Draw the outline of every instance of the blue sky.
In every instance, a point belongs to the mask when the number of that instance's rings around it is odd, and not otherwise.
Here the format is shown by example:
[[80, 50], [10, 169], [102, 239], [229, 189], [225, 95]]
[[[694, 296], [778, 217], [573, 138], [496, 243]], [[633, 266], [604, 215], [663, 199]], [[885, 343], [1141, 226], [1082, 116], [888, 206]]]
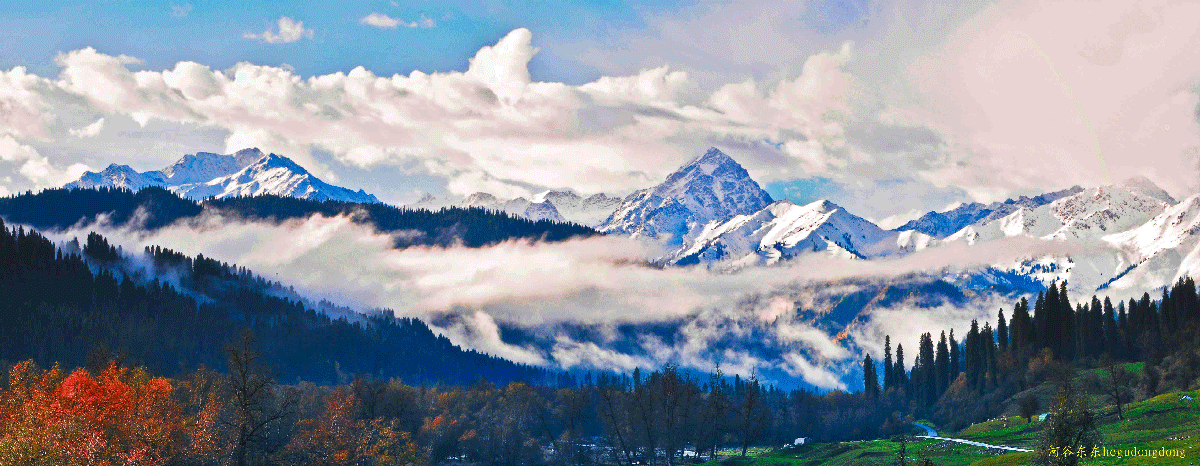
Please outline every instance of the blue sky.
[[[260, 64], [288, 64], [306, 76], [350, 70], [361, 65], [381, 74], [462, 70], [474, 52], [514, 29], [524, 27], [536, 30], [546, 44], [575, 41], [582, 37], [601, 41], [610, 30], [642, 27], [640, 11], [661, 11], [676, 7], [665, 2], [647, 2], [634, 6], [625, 2], [605, 1], [569, 2], [485, 2], [385, 1], [311, 2], [305, 4], [289, 1], [146, 1], [52, 2], [18, 0], [5, 3], [0, 23], [5, 46], [0, 52], [0, 67], [25, 66], [45, 74], [58, 71], [53, 60], [58, 53], [90, 46], [107, 53], [132, 55], [144, 60], [144, 69], [165, 69], [182, 60], [202, 62], [220, 70], [243, 60]], [[574, 64], [571, 56], [555, 56], [552, 45], [529, 66], [540, 79], [579, 83], [598, 77], [596, 70]], [[281, 16], [287, 16], [314, 30], [313, 39], [287, 44], [266, 44], [241, 37], [246, 32], [260, 32], [274, 25]], [[429, 17], [436, 26], [382, 30], [359, 23], [369, 13], [380, 13], [409, 23]]]
[[[161, 168], [186, 152], [233, 150], [251, 144], [289, 155], [330, 181], [369, 189], [389, 202], [404, 203], [426, 192], [452, 197], [479, 190], [512, 197], [554, 187], [621, 195], [661, 180], [670, 170], [713, 145], [728, 151], [777, 196], [804, 202], [825, 196], [864, 216], [893, 223], [959, 201], [989, 201], [1078, 185], [1100, 185], [1135, 173], [1151, 178], [1180, 198], [1200, 189], [1200, 133], [1197, 122], [1200, 41], [1182, 21], [1187, 5], [1099, 3], [880, 1], [473, 2], [115, 1], [76, 2], [16, 0], [0, 5], [0, 70], [10, 76], [0, 84], [5, 119], [0, 121], [0, 188], [9, 192], [51, 186], [80, 171], [122, 162], [141, 170]], [[280, 34], [283, 19], [302, 23], [290, 40], [264, 40], [262, 33]], [[368, 14], [391, 21], [391, 28], [367, 25]], [[333, 118], [337, 125], [314, 125], [319, 118]]]

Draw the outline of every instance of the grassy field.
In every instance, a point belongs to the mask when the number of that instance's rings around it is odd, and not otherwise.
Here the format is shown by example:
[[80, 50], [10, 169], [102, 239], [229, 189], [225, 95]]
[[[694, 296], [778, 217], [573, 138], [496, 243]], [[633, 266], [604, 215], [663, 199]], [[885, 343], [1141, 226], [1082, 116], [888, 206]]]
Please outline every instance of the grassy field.
[[[1165, 394], [1146, 400], [1125, 405], [1125, 420], [1118, 420], [1113, 407], [1096, 404], [1105, 446], [1117, 456], [1085, 459], [1082, 464], [1093, 465], [1200, 465], [1200, 390]], [[718, 465], [743, 466], [890, 465], [895, 463], [900, 444], [890, 440], [863, 441], [806, 445], [796, 448], [764, 452], [754, 457], [728, 459], [707, 463], [712, 466]], [[906, 445], [910, 465], [923, 458], [927, 458], [937, 465], [949, 466], [966, 465], [991, 466], [1030, 464], [1032, 453], [1006, 453], [945, 441], [919, 439]], [[1033, 449], [1042, 424], [1035, 416], [1032, 424], [1017, 416], [1007, 416], [971, 426], [956, 433], [938, 431], [939, 435], [967, 439], [990, 444], [1012, 446]], [[1183, 456], [1130, 456], [1123, 454], [1134, 448], [1143, 452], [1150, 450], [1174, 450]]]

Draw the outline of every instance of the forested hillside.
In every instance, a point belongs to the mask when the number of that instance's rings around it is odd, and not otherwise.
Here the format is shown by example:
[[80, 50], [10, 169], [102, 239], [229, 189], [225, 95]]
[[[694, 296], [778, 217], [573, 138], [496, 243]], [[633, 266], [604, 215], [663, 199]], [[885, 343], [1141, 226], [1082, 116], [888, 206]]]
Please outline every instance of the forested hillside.
[[[880, 400], [882, 409], [937, 421], [942, 425], [958, 428], [1001, 414], [1008, 407], [1022, 402], [1034, 405], [1027, 410], [1038, 411], [1028, 391], [1043, 381], [1061, 379], [1078, 370], [1101, 368], [1110, 374], [1108, 380], [1097, 382], [1108, 400], [1120, 413], [1120, 406], [1133, 400], [1149, 398], [1169, 390], [1188, 390], [1196, 386], [1200, 371], [1200, 303], [1195, 282], [1186, 276], [1164, 290], [1157, 301], [1148, 294], [1115, 303], [1096, 297], [1072, 303], [1065, 283], [1052, 284], [1030, 303], [1025, 297], [1016, 302], [1010, 313], [999, 310], [994, 327], [990, 322], [973, 322], [959, 341], [951, 328], [936, 336], [931, 331], [921, 336], [910, 371], [906, 365], [903, 345], [897, 343], [893, 357], [891, 341], [886, 341], [884, 359], [879, 367], [868, 356], [863, 365], [866, 376], [864, 394]], [[1137, 376], [1122, 372], [1123, 363], [1142, 363], [1143, 373]]]
[[404, 232], [397, 241], [397, 247], [413, 245], [447, 246], [459, 244], [469, 247], [479, 247], [514, 239], [556, 241], [598, 234], [595, 230], [584, 226], [546, 221], [532, 221], [485, 209], [449, 207], [435, 211], [400, 208], [378, 203], [363, 204], [334, 201], [319, 201], [269, 195], [218, 199], [194, 202], [161, 188], [150, 187], [134, 192], [122, 189], [49, 189], [36, 193], [31, 192], [0, 199], [0, 214], [10, 222], [46, 229], [63, 229], [79, 224], [90, 224], [103, 217], [113, 224], [150, 229], [157, 229], [177, 221], [197, 217], [207, 210], [240, 219], [275, 222], [320, 214], [326, 216], [349, 215], [357, 222], [368, 225], [382, 232]]
[[251, 329], [260, 342], [264, 357], [277, 366], [282, 380], [336, 383], [355, 373], [401, 378], [412, 383], [472, 383], [482, 377], [500, 384], [516, 380], [542, 382], [553, 375], [542, 369], [523, 366], [455, 346], [416, 319], [394, 317], [386, 312], [357, 319], [332, 318], [289, 296], [279, 284], [266, 281], [246, 270], [200, 256], [194, 258], [157, 247], [143, 251], [153, 269], [136, 268], [100, 235], [92, 234], [82, 246], [75, 241], [60, 248], [39, 233], [0, 224], [0, 354], [0, 360], [12, 362], [30, 358], [42, 365], [84, 366], [90, 353], [101, 347], [144, 365], [157, 374], [169, 375], [190, 371], [201, 365], [224, 371], [225, 365], [224, 347], [246, 328]]

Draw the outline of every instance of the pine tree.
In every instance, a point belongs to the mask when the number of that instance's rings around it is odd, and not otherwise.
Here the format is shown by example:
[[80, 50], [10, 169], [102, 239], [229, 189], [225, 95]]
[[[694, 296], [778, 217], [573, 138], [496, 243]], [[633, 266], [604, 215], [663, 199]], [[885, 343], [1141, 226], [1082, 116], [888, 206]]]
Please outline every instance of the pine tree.
[[917, 366], [920, 370], [920, 375], [919, 380], [913, 380], [914, 385], [920, 383], [919, 393], [925, 406], [931, 406], [936, 399], [936, 393], [937, 389], [935, 373], [934, 349], [931, 334], [927, 332], [921, 336], [919, 343], [918, 361]]
[[1059, 356], [1069, 361], [1075, 359], [1075, 349], [1077, 345], [1076, 339], [1075, 322], [1075, 317], [1066, 291], [1067, 281], [1059, 283], [1058, 293], [1059, 319], [1060, 327], [1058, 333], [1061, 340]]
[[1119, 334], [1118, 323], [1112, 303], [1108, 296], [1103, 301], [1103, 316], [1102, 320], [1103, 324], [1104, 340], [1104, 352], [1108, 354], [1113, 358], [1120, 357], [1119, 350]]
[[948, 381], [952, 384], [958, 377], [962, 370], [960, 345], [954, 336], [954, 330], [951, 328], [949, 336], [950, 365], [948, 375]]
[[1002, 308], [998, 311], [998, 321], [997, 330], [999, 349], [1002, 352], [1007, 350], [1009, 346], [1009, 327]]
[[885, 337], [885, 355], [883, 368], [884, 372], [884, 391], [895, 388], [894, 366], [893, 363], [890, 341], [890, 335]]
[[994, 389], [998, 384], [998, 362], [997, 351], [994, 332], [989, 323], [985, 323], [980, 337], [983, 350], [983, 355], [984, 385], [987, 390]]
[[984, 372], [986, 370], [982, 352], [981, 337], [979, 327], [977, 321], [972, 321], [970, 329], [966, 339], [965, 351], [967, 384], [970, 389], [976, 392], [982, 390]]
[[1036, 353], [1041, 348], [1050, 346], [1046, 338], [1048, 325], [1046, 323], [1049, 318], [1049, 312], [1046, 305], [1046, 292], [1039, 292], [1034, 305], [1034, 314], [1031, 316], [1034, 329], [1034, 336], [1032, 343], [1030, 354]]
[[936, 394], [940, 396], [948, 387], [950, 370], [949, 351], [947, 339], [945, 331], [942, 331], [940, 339], [937, 348], [935, 365], [936, 381]]
[[879, 392], [879, 388], [875, 366], [870, 355], [868, 353], [864, 358], [863, 364], [864, 382], [864, 395], [869, 399], [874, 399], [878, 398]]

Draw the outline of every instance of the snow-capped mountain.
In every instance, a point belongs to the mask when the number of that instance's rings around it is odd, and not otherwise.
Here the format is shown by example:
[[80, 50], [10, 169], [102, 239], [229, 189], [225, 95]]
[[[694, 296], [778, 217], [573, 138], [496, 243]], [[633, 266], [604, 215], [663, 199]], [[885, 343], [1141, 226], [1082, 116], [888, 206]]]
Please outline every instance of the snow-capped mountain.
[[1009, 199], [1003, 202], [994, 202], [990, 204], [984, 204], [976, 202], [965, 204], [945, 212], [929, 212], [917, 219], [910, 221], [895, 229], [901, 231], [915, 230], [935, 238], [943, 238], [952, 234], [971, 224], [986, 222], [1007, 216], [1021, 208], [1033, 209], [1067, 196], [1075, 194], [1083, 190], [1079, 185], [1063, 190], [1039, 195], [1033, 197], [1021, 196], [1016, 199]]
[[546, 220], [562, 223], [566, 221], [560, 213], [552, 203], [543, 201], [544, 202], [530, 202], [522, 213], [521, 216], [527, 219], [535, 221]]
[[977, 244], [1008, 237], [1028, 237], [1047, 241], [1064, 251], [1029, 258], [1012, 264], [993, 264], [996, 268], [1032, 277], [1046, 283], [1066, 280], [1073, 291], [1090, 293], [1112, 281], [1130, 267], [1130, 263], [1118, 251], [1109, 237], [1137, 228], [1171, 208], [1177, 202], [1164, 191], [1145, 178], [1134, 178], [1118, 184], [1086, 189], [1035, 208], [1021, 207], [1006, 216], [969, 225], [942, 241]]
[[1185, 199], [1139, 227], [1125, 232], [1107, 236], [1103, 239], [1119, 249], [1126, 269], [1106, 287], [1117, 289], [1132, 289], [1136, 290], [1153, 289], [1170, 284], [1183, 276], [1200, 277], [1200, 193]]
[[753, 214], [737, 216], [723, 223], [713, 222], [707, 225], [691, 244], [676, 254], [679, 264], [728, 262], [737, 266], [758, 265], [770, 265], [805, 253], [824, 252], [837, 257], [865, 259], [924, 249], [934, 241], [930, 236], [914, 231], [886, 231], [869, 221], [848, 212], [843, 208], [827, 200], [821, 200], [805, 205], [797, 205], [787, 200], [780, 200]]
[[540, 193], [533, 197], [532, 203], [546, 202], [554, 206], [566, 221], [589, 226], [597, 226], [607, 219], [620, 203], [621, 199], [600, 193], [584, 198], [570, 190], [558, 191], [551, 190]]
[[682, 246], [698, 236], [710, 222], [723, 222], [736, 216], [754, 214], [774, 201], [749, 175], [743, 167], [718, 149], [712, 148], [672, 174], [660, 185], [635, 192], [626, 197], [600, 227], [602, 232], [626, 234], [636, 237], [656, 239], [669, 246]]
[[1103, 236], [1135, 228], [1162, 212], [1175, 203], [1174, 199], [1147, 179], [1138, 177], [1119, 184], [1086, 189], [1035, 208], [1022, 207], [1005, 216], [972, 224], [947, 237], [946, 241], [964, 241], [971, 244], [1003, 237], [1022, 236], [1056, 239], [1096, 240]]
[[406, 206], [413, 208], [421, 208], [433, 210], [446, 206], [477, 207], [501, 211], [508, 214], [533, 220], [549, 220], [559, 222], [569, 222], [587, 226], [596, 227], [608, 217], [619, 203], [620, 199], [600, 193], [585, 198], [569, 190], [550, 190], [534, 195], [531, 200], [521, 197], [507, 200], [503, 200], [492, 194], [483, 192], [474, 193], [458, 201], [425, 194], [417, 201]]
[[325, 183], [288, 158], [274, 154], [264, 154], [256, 147], [228, 155], [201, 152], [184, 156], [175, 163], [161, 170], [140, 173], [125, 165], [111, 165], [101, 172], [86, 172], [79, 180], [66, 184], [67, 188], [119, 187], [134, 190], [152, 186], [162, 187], [188, 198], [198, 200], [212, 197], [249, 196], [268, 194], [318, 200], [331, 200], [362, 203], [377, 203], [378, 199], [362, 190], [354, 191]]
[[503, 201], [490, 193], [478, 192], [468, 196], [457, 204], [461, 207], [476, 207], [505, 212], [510, 215], [535, 221], [546, 220], [562, 223], [566, 221], [555, 206], [546, 201], [532, 202], [522, 197]]

